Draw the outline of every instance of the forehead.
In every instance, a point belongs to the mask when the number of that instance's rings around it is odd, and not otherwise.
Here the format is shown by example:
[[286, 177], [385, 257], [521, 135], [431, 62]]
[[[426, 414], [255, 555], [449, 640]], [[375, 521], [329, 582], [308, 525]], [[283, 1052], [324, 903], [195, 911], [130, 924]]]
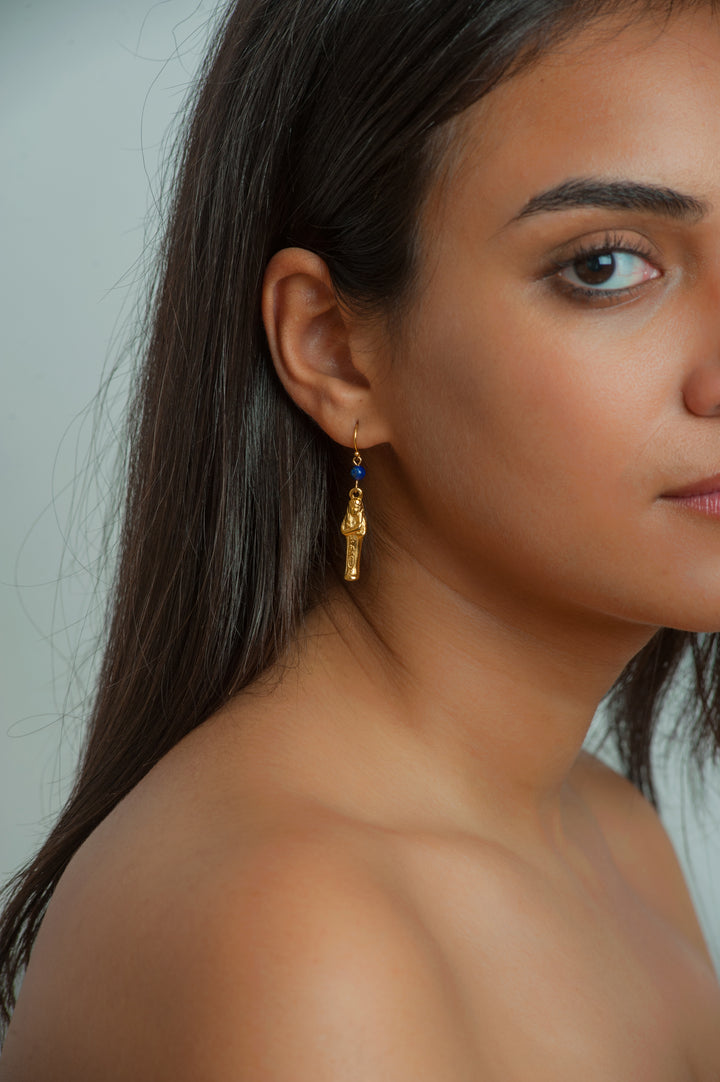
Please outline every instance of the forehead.
[[627, 26], [627, 19], [605, 18], [571, 36], [521, 73], [507, 80], [451, 123], [441, 178], [427, 208], [435, 214], [451, 190], [454, 201], [466, 197], [477, 200], [479, 193], [487, 210], [505, 210], [511, 200], [520, 206], [535, 193], [569, 177], [589, 174], [632, 176], [691, 190], [719, 166], [720, 150], [720, 21], [708, 7], [680, 12], [662, 23], [648, 15]]

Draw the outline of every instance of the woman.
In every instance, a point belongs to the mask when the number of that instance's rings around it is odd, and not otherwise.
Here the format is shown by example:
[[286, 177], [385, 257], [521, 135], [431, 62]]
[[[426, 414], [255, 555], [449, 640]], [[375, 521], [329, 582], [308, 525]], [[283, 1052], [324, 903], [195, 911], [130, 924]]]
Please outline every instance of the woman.
[[[652, 806], [651, 735], [664, 693], [689, 670], [696, 680], [682, 723], [699, 762], [718, 752], [716, 633], [720, 620], [720, 24], [712, 5], [541, 0], [250, 0], [230, 7], [204, 71], [181, 156], [147, 348], [131, 414], [128, 500], [105, 657], [88, 743], [74, 792], [54, 832], [7, 902], [3, 930], [4, 1009], [10, 1018], [13, 980], [29, 960], [0, 1065], [0, 1080], [366, 1080], [456, 1082], [577, 1079], [715, 1082], [720, 1075], [720, 988], [674, 853]], [[594, 710], [607, 694], [628, 782], [581, 750]]]

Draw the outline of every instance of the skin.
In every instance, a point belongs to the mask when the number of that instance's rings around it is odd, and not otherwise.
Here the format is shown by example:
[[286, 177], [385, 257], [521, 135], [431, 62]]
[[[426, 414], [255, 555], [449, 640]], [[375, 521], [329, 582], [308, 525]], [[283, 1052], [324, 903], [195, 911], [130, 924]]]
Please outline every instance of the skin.
[[[664, 494], [720, 469], [720, 209], [681, 220], [644, 211], [592, 206], [520, 215], [534, 195], [586, 176], [664, 185], [720, 208], [720, 26], [706, 11], [675, 16], [662, 33], [649, 20], [607, 39], [613, 24], [584, 33], [471, 108], [457, 123], [452, 155], [425, 208], [420, 289], [399, 338], [337, 306], [325, 264], [313, 253], [291, 248], [275, 255], [264, 279], [263, 312], [275, 366], [289, 394], [337, 441], [351, 449], [354, 424], [367, 473], [363, 486], [372, 559], [365, 548], [359, 583], [336, 587], [327, 606], [312, 612], [296, 654], [172, 750], [83, 846], [57, 889], [25, 980], [0, 1080], [222, 1078], [463, 1082], [568, 1079], [712, 1082], [720, 1075], [720, 990], [676, 859], [654, 812], [630, 786], [580, 750], [596, 706], [628, 661], [661, 626], [714, 630], [720, 605], [720, 521], [677, 506]], [[619, 257], [626, 293], [575, 297], [580, 245], [609, 246], [642, 246], [649, 255]]]

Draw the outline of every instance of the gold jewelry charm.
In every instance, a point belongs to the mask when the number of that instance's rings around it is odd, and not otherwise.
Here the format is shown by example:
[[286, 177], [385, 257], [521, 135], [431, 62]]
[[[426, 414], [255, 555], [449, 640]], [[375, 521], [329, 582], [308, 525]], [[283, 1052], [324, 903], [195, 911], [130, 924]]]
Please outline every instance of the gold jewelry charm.
[[363, 538], [367, 532], [367, 527], [363, 503], [363, 493], [357, 482], [362, 479], [366, 473], [357, 445], [357, 435], [359, 420], [355, 425], [353, 440], [354, 446], [353, 466], [350, 472], [355, 482], [354, 486], [349, 493], [349, 503], [340, 529], [346, 538], [346, 564], [344, 577], [346, 581], [356, 581], [359, 577], [360, 556]]

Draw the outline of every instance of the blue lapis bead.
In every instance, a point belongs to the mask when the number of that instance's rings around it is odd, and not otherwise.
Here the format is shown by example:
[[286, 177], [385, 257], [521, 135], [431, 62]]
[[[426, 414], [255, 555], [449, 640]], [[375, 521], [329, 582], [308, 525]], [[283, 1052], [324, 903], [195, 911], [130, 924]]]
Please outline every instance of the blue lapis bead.
[[351, 475], [356, 481], [360, 480], [365, 477], [366, 473], [365, 469], [362, 465], [358, 465], [351, 468]]

